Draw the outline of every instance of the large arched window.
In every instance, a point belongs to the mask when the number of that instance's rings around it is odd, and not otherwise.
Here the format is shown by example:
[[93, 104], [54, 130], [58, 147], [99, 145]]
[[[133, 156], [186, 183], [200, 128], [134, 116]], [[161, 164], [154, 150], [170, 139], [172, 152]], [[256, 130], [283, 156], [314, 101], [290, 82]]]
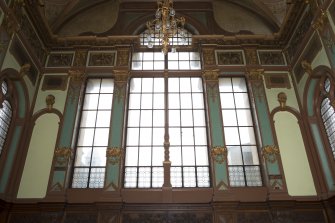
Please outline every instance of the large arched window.
[[321, 92], [321, 93], [324, 97], [321, 103], [320, 113], [323, 123], [324, 128], [327, 135], [328, 140], [334, 159], [335, 157], [335, 113], [334, 108], [332, 104], [331, 97], [332, 93], [331, 91], [335, 90], [330, 86], [333, 85], [335, 84], [330, 82], [332, 81], [328, 78], [326, 78], [323, 84], [323, 88]]
[[7, 82], [4, 79], [1, 83], [1, 92], [0, 103], [1, 101], [0, 110], [0, 155], [1, 155], [7, 135], [10, 125], [12, 117], [12, 108], [10, 102], [8, 101], [9, 95], [9, 91]]

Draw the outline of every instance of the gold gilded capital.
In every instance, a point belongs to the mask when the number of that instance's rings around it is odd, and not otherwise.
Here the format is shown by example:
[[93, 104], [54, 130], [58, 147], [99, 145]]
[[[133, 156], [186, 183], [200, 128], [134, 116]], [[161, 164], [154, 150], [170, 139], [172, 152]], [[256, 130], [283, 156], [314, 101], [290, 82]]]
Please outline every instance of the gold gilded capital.
[[114, 70], [115, 77], [115, 81], [118, 82], [127, 82], [128, 78], [130, 73], [129, 70]]
[[78, 70], [71, 69], [73, 70], [69, 70], [68, 73], [69, 77], [70, 76], [72, 80], [77, 82], [78, 81], [82, 81], [84, 80], [86, 75], [85, 75], [84, 71], [80, 70], [76, 69]]
[[227, 159], [227, 156], [228, 152], [227, 147], [223, 146], [216, 146], [211, 149], [211, 156], [214, 161], [220, 164], [224, 163]]
[[203, 71], [203, 76], [206, 81], [218, 81], [219, 71], [219, 69], [214, 69], [216, 70], [207, 70]]
[[264, 70], [265, 69], [250, 69], [246, 71], [248, 72], [247, 73], [249, 80], [254, 81], [261, 81], [263, 80]]

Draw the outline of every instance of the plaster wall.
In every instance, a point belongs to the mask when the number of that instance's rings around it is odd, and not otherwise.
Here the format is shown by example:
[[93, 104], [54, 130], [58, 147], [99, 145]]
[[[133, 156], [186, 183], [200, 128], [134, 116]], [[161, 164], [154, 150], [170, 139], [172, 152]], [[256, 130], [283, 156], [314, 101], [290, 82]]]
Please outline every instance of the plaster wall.
[[49, 177], [57, 135], [59, 124], [59, 117], [54, 114], [45, 114], [37, 119], [34, 128], [29, 146], [28, 153], [26, 159], [24, 168], [18, 193], [17, 198], [41, 198], [45, 197], [47, 189]]
[[316, 191], [305, 149], [303, 140], [298, 122], [295, 116], [288, 112], [279, 112], [274, 115], [275, 126], [282, 162], [288, 190], [288, 194], [292, 196], [312, 196], [316, 195]]

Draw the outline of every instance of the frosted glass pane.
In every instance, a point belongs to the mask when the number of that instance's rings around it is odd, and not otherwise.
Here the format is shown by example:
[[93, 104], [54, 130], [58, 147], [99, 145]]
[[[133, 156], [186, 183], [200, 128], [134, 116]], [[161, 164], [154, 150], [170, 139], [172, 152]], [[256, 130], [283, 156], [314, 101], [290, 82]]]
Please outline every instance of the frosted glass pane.
[[153, 78], [142, 78], [142, 92], [147, 92], [151, 93], [153, 90]]
[[234, 94], [235, 98], [236, 108], [247, 108], [251, 107], [249, 105], [249, 101], [248, 94], [246, 93], [236, 93]]
[[233, 93], [222, 93], [220, 94], [221, 106], [223, 108], [235, 108]]
[[180, 128], [169, 128], [170, 142], [171, 145], [181, 145], [181, 135]]
[[168, 53], [168, 59], [171, 60], [178, 60], [178, 52], [174, 52], [176, 53]]
[[81, 123], [81, 127], [94, 127], [95, 125], [96, 115], [96, 111], [82, 111]]
[[164, 70], [164, 61], [154, 61], [154, 70]]
[[233, 90], [232, 91], [232, 86], [231, 79], [229, 78], [219, 78], [219, 86], [220, 92], [232, 92]]
[[168, 91], [171, 92], [179, 92], [179, 78], [169, 78], [168, 81]]
[[154, 98], [153, 107], [155, 109], [164, 109], [164, 94], [154, 94], [153, 97]]
[[154, 166], [163, 166], [164, 156], [164, 148], [162, 147], [153, 147], [152, 154], [153, 154], [152, 157], [153, 155], [152, 164]]
[[178, 65], [178, 61], [168, 61], [168, 69], [173, 70], [178, 70], [179, 69]]
[[92, 160], [92, 164], [90, 165], [95, 166], [105, 166], [106, 164], [106, 147], [94, 147], [93, 150]]
[[243, 165], [242, 159], [241, 148], [238, 146], [229, 146], [228, 148], [227, 146], [228, 152], [228, 165]]
[[189, 127], [193, 126], [193, 119], [192, 110], [181, 110], [181, 125], [184, 126], [189, 126]]
[[93, 140], [94, 129], [92, 128], [83, 128], [79, 130], [78, 144], [76, 145], [81, 146], [92, 146]]
[[139, 110], [129, 110], [128, 113], [128, 121], [127, 125], [130, 127], [137, 127], [139, 126], [140, 112]]
[[169, 110], [169, 125], [172, 126], [180, 126], [180, 110]]
[[190, 94], [191, 90], [191, 85], [190, 78], [180, 78], [180, 92], [189, 92]]
[[109, 128], [97, 128], [95, 131], [94, 142], [94, 146], [107, 146], [108, 144], [109, 132]]
[[132, 93], [137, 92], [135, 93], [140, 93], [141, 91], [141, 78], [132, 78], [130, 82], [130, 92]]
[[190, 68], [190, 62], [188, 61], [179, 61], [179, 69], [182, 70], [189, 70]]
[[194, 128], [195, 140], [195, 145], [207, 145], [207, 137], [206, 128]]
[[101, 89], [100, 92], [103, 93], [113, 93], [114, 87], [114, 80], [112, 79], [102, 79], [101, 85]]
[[205, 118], [205, 111], [203, 110], [193, 110], [194, 120], [194, 126], [204, 126], [206, 125]]
[[130, 94], [129, 99], [129, 108], [132, 109], [140, 109], [140, 101], [141, 103], [140, 98], [141, 98], [140, 96], [142, 95], [138, 94]]
[[148, 188], [150, 187], [151, 179], [151, 168], [149, 167], [142, 167], [140, 168], [139, 168], [138, 185], [139, 188]]
[[100, 87], [100, 79], [88, 79], [86, 87], [86, 93], [99, 93]]
[[179, 60], [189, 60], [190, 59], [189, 54], [189, 52], [179, 52]]
[[182, 148], [183, 156], [183, 165], [188, 165], [192, 166], [195, 165], [195, 158], [194, 147], [187, 147], [187, 146]]
[[96, 127], [109, 127], [110, 125], [110, 123], [111, 111], [98, 111], [98, 113]]
[[194, 145], [194, 139], [193, 132], [193, 128], [182, 128], [182, 145]]
[[98, 103], [98, 99], [99, 95], [97, 94], [87, 94], [86, 96], [85, 94], [84, 106], [83, 104], [83, 109], [93, 109], [93, 110], [97, 109]]
[[196, 185], [196, 181], [195, 168], [193, 167], [184, 167], [183, 170], [184, 186], [185, 187], [195, 187]]
[[171, 165], [174, 166], [181, 166], [181, 148], [179, 147], [170, 147], [169, 152], [170, 150], [170, 157]]
[[143, 55], [143, 60], [153, 60], [154, 59], [153, 56], [154, 55], [153, 52], [144, 52]]
[[254, 131], [253, 127], [240, 127], [239, 129], [241, 137], [241, 144], [246, 145], [255, 145], [256, 143], [255, 138]]
[[240, 143], [239, 139], [238, 128], [236, 127], [224, 127], [224, 131], [225, 139], [227, 145], [239, 145]]
[[92, 149], [91, 147], [77, 147], [76, 151], [75, 166], [90, 166], [91, 155]]
[[164, 110], [154, 110], [153, 113], [153, 126], [156, 127], [164, 127]]
[[141, 128], [140, 131], [140, 145], [143, 146], [147, 146], [152, 144], [152, 129], [150, 128]]
[[245, 79], [243, 78], [233, 78], [232, 80], [233, 84], [233, 88], [234, 92], [247, 92], [247, 88], [246, 86]]
[[201, 166], [202, 165], [208, 165], [208, 151], [207, 147], [196, 147], [196, 164]]
[[259, 161], [258, 157], [257, 148], [256, 146], [243, 146], [242, 148], [243, 154], [243, 158], [245, 166], [246, 165], [259, 165]]
[[222, 112], [223, 122], [224, 126], [237, 126], [237, 123], [236, 114], [235, 110], [222, 110]]
[[240, 126], [252, 126], [253, 124], [252, 118], [250, 110], [237, 110], [238, 122]]
[[128, 166], [137, 166], [138, 162], [138, 148], [136, 147], [127, 147], [126, 152], [126, 156], [125, 165]]
[[179, 109], [180, 107], [179, 98], [179, 94], [170, 94], [168, 95], [169, 97], [169, 109]]
[[202, 92], [203, 90], [202, 82], [201, 78], [191, 78], [192, 88], [192, 92]]
[[111, 110], [112, 106], [113, 96], [113, 94], [100, 94], [99, 103], [98, 109], [106, 109]]
[[164, 60], [164, 54], [161, 52], [154, 52], [154, 59], [157, 60]]
[[196, 109], [204, 109], [204, 105], [203, 94], [201, 93], [194, 93], [192, 94], [193, 100], [193, 108]]
[[153, 62], [151, 61], [144, 61], [143, 64], [143, 70], [153, 70]]
[[139, 141], [139, 128], [128, 128], [127, 131], [127, 145], [138, 145]]
[[154, 92], [157, 92], [155, 93], [159, 92], [163, 93], [164, 91], [164, 79], [162, 78], [154, 78]]
[[181, 108], [184, 109], [192, 109], [192, 101], [191, 94], [189, 93], [182, 93], [184, 94], [180, 94], [181, 104]]
[[144, 127], [148, 127], [152, 126], [152, 110], [142, 110], [141, 113], [141, 119], [140, 126]]
[[164, 144], [164, 128], [154, 128], [153, 131], [153, 145], [160, 146]]
[[140, 147], [139, 150], [139, 166], [151, 166], [151, 147]]
[[142, 94], [141, 104], [141, 108], [144, 109], [152, 109], [152, 94]]

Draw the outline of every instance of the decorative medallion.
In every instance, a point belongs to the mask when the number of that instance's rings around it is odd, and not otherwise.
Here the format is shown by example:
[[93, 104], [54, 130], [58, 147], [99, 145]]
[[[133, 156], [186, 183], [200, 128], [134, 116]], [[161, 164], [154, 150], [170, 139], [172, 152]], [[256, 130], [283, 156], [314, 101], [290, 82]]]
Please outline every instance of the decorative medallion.
[[108, 163], [112, 165], [114, 165], [120, 162], [121, 156], [122, 158], [122, 152], [123, 154], [122, 148], [118, 147], [109, 147], [111, 148], [107, 148], [106, 154], [107, 160]]
[[273, 163], [277, 161], [277, 157], [280, 153], [279, 148], [275, 145], [267, 145], [262, 148], [262, 155], [265, 160], [271, 163]]
[[211, 149], [211, 155], [214, 161], [220, 164], [224, 163], [227, 159], [227, 156], [228, 152], [227, 147], [223, 146], [216, 146]]

